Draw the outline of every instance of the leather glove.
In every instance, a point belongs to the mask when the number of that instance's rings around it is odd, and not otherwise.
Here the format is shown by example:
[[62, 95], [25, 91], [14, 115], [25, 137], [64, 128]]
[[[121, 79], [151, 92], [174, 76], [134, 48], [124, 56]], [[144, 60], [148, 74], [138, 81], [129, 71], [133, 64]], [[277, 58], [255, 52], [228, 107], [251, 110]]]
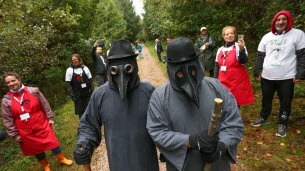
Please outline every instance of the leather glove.
[[208, 163], [213, 163], [218, 159], [222, 157], [226, 152], [226, 147], [224, 143], [220, 141], [219, 141], [217, 145], [217, 147], [215, 151], [211, 153], [202, 152], [201, 150], [201, 156], [203, 160], [204, 161]]
[[91, 162], [91, 158], [92, 154], [91, 148], [84, 143], [80, 144], [77, 144], [74, 150], [73, 155], [74, 153], [74, 158], [75, 162], [79, 165], [83, 165]]
[[210, 153], [214, 151], [215, 151], [216, 147], [217, 147], [217, 143], [219, 139], [218, 134], [217, 134], [213, 136], [208, 136], [208, 130], [206, 130], [201, 133], [197, 135], [190, 135], [189, 140], [191, 149], [197, 149], [203, 152]]
[[6, 139], [7, 135], [5, 131], [1, 130], [0, 131], [0, 141], [4, 141]]

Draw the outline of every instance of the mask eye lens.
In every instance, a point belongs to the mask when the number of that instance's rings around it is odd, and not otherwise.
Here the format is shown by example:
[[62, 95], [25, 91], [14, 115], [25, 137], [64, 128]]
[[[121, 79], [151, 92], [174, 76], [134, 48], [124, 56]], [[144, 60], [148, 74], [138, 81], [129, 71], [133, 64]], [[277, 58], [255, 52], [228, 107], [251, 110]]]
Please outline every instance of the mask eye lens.
[[130, 64], [126, 64], [124, 67], [125, 72], [129, 74], [133, 72], [133, 66]]
[[112, 66], [110, 69], [111, 75], [117, 75], [119, 71], [117, 66]]
[[179, 71], [178, 71], [176, 75], [180, 78], [184, 77], [184, 76], [183, 72]]
[[191, 72], [193, 76], [196, 76], [197, 75], [197, 71], [194, 69], [192, 69]]

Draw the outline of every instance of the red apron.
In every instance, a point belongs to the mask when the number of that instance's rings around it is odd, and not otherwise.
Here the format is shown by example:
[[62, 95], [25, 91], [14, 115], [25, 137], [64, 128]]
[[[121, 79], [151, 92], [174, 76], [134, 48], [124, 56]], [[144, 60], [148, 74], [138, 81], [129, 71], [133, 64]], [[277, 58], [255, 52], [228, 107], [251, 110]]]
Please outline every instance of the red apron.
[[[20, 146], [22, 151], [25, 156], [30, 156], [50, 150], [55, 148], [59, 146], [59, 143], [53, 130], [50, 126], [47, 118], [41, 108], [39, 100], [32, 94], [28, 91], [26, 86], [21, 94], [17, 94], [10, 92], [6, 93], [12, 96], [12, 114], [15, 120], [15, 123], [20, 137], [21, 137], [22, 141], [20, 142]], [[25, 120], [21, 120], [21, 115], [25, 113], [29, 113], [30, 116], [31, 117]], [[20, 100], [23, 104], [21, 106]], [[24, 111], [22, 113], [22, 106]]]
[[252, 85], [251, 85], [248, 73], [245, 66], [239, 63], [237, 59], [236, 58], [236, 49], [235, 44], [233, 48], [233, 49], [229, 51], [221, 51], [217, 57], [218, 63], [220, 69], [218, 78], [221, 83], [233, 94], [236, 100], [238, 105], [242, 105], [253, 104], [254, 102], [254, 98], [252, 89]]

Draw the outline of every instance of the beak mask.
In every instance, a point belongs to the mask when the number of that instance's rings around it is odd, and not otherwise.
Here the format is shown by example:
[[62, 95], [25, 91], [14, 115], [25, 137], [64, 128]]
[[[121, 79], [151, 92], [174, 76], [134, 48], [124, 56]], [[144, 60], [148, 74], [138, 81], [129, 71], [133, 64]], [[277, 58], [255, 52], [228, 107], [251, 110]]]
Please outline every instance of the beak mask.
[[130, 81], [132, 74], [134, 70], [134, 66], [131, 64], [125, 64], [121, 65], [111, 66], [109, 70], [113, 81], [117, 86], [118, 87], [121, 98], [123, 100], [125, 99], [127, 92], [127, 88], [129, 80]]

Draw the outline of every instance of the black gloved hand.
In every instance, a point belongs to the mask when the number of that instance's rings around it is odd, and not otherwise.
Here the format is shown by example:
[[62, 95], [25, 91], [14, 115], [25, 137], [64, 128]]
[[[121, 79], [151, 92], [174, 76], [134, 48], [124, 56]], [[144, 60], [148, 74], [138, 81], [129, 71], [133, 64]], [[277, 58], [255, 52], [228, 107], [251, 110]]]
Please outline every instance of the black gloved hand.
[[223, 156], [226, 152], [226, 147], [224, 143], [220, 141], [218, 141], [217, 147], [215, 151], [211, 153], [202, 152], [201, 150], [201, 156], [204, 161], [208, 163], [213, 163], [218, 159]]
[[77, 144], [74, 150], [73, 155], [74, 153], [74, 158], [75, 162], [79, 165], [83, 165], [91, 162], [91, 160], [92, 152], [93, 152], [89, 146], [84, 143], [80, 144]]
[[1, 130], [0, 131], [0, 141], [2, 141], [6, 139], [7, 135], [5, 131]]
[[190, 135], [189, 140], [191, 149], [197, 149], [203, 152], [209, 153], [214, 152], [217, 146], [217, 143], [219, 139], [218, 134], [217, 134], [213, 136], [208, 136], [208, 130], [206, 130], [201, 133], [197, 135]]

